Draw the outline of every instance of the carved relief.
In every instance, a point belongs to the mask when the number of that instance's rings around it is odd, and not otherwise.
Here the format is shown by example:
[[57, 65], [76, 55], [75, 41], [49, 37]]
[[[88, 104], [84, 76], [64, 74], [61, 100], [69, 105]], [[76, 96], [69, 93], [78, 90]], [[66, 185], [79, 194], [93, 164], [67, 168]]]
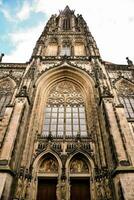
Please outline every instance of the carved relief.
[[[26, 66], [25, 67], [27, 66], [22, 64], [22, 65], [17, 64], [19, 65], [15, 64], [14, 65], [12, 64], [8, 64], [2, 63], [4, 64], [0, 64], [0, 67], [2, 67], [0, 70], [0, 79], [4, 78], [9, 77], [14, 80], [17, 84], [19, 84], [22, 78], [22, 76], [25, 70], [25, 68], [22, 69], [22, 67]], [[20, 66], [20, 70], [19, 68]]]
[[118, 90], [118, 94], [121, 95], [126, 96], [130, 95], [134, 95], [134, 85], [133, 84], [128, 82], [129, 81], [123, 80], [121, 82], [116, 84], [116, 86]]
[[89, 171], [88, 167], [85, 161], [80, 159], [77, 159], [77, 158], [73, 160], [72, 161], [70, 165], [70, 173], [88, 173]]
[[0, 83], [0, 116], [3, 116], [5, 111], [6, 106], [10, 103], [12, 96], [14, 90], [13, 85], [11, 81], [7, 79], [6, 79], [1, 82]]
[[0, 83], [0, 95], [3, 94], [3, 95], [10, 94], [13, 92], [13, 88], [10, 80], [5, 80], [1, 82]]
[[39, 171], [41, 173], [57, 173], [58, 171], [58, 165], [57, 161], [53, 158], [47, 158], [43, 160], [40, 166]]

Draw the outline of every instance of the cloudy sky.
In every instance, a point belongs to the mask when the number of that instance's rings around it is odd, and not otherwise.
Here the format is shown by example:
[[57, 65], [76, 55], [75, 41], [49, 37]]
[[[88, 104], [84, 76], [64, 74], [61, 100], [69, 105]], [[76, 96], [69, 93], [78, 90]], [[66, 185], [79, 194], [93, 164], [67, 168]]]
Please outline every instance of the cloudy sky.
[[119, 64], [126, 64], [126, 60], [125, 57], [127, 56], [134, 61], [134, 0], [0, 0], [0, 52], [5, 52], [5, 57], [3, 58], [3, 62], [24, 62], [28, 61], [31, 55], [33, 49], [37, 40], [41, 33], [47, 21], [51, 15], [59, 12], [59, 10], [63, 10], [66, 5], [69, 5], [72, 10], [75, 10], [75, 14], [82, 14], [88, 25], [91, 32], [95, 39], [100, 50], [101, 55], [104, 60]]

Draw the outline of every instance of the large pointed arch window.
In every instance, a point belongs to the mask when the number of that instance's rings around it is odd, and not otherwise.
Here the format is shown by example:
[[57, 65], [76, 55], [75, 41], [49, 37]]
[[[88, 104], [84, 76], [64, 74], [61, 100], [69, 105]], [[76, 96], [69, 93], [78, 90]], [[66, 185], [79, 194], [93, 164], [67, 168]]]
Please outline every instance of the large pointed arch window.
[[118, 93], [119, 99], [121, 104], [123, 104], [125, 111], [126, 116], [129, 120], [129, 118], [133, 118], [134, 120], [134, 85], [126, 80], [121, 80], [121, 82], [116, 84], [119, 86], [117, 86], [118, 88]]
[[83, 97], [80, 90], [77, 86], [70, 82], [66, 81], [63, 81], [59, 83], [50, 91], [48, 98], [47, 105], [45, 109], [44, 117], [44, 121], [42, 135], [44, 136], [48, 136], [50, 132], [53, 137], [74, 137], [78, 135], [82, 137], [87, 137], [87, 132], [86, 115], [84, 101]]
[[13, 91], [13, 86], [11, 81], [9, 80], [2, 80], [4, 81], [0, 81], [0, 118], [3, 116], [7, 105], [10, 103], [12, 97]]

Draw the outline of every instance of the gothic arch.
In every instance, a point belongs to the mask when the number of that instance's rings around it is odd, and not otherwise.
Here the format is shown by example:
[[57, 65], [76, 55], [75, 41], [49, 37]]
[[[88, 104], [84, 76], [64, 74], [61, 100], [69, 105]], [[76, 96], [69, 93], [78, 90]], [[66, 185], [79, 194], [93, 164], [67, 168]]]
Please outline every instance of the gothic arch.
[[[62, 67], [64, 66], [60, 67], [58, 67], [45, 72], [46, 73], [42, 74], [36, 82], [35, 85], [37, 89], [37, 91], [35, 99], [36, 99], [35, 102], [33, 110], [36, 109], [36, 112], [38, 108], [38, 113], [40, 113], [38, 122], [39, 126], [38, 127], [39, 133], [41, 132], [43, 119], [43, 108], [45, 107], [47, 99], [47, 97], [51, 88], [55, 85], [65, 80], [70, 82], [74, 84], [78, 87], [79, 87], [82, 93], [85, 100], [85, 102], [87, 105], [87, 113], [90, 113], [88, 119], [92, 116], [93, 112], [95, 117], [96, 114], [95, 109], [95, 98], [94, 93], [95, 88], [93, 80], [84, 72], [81, 70], [77, 70], [71, 67], [66, 66]], [[88, 97], [88, 103], [86, 100]], [[45, 88], [44, 86], [45, 84]]]
[[126, 79], [123, 78], [117, 81], [115, 87], [116, 85], [117, 93], [119, 101], [124, 107], [125, 114], [127, 118], [134, 118], [134, 84]]
[[9, 77], [11, 76], [6, 76], [8, 77], [5, 77], [1, 79], [0, 80], [0, 84], [3, 82], [9, 82], [10, 83], [12, 88], [15, 88], [16, 86], [16, 85], [15, 81], [11, 78]]
[[[83, 158], [82, 159], [84, 158], [85, 161], [88, 166], [89, 172], [88, 172], [90, 176], [92, 176], [93, 178], [94, 172], [94, 166], [95, 168], [94, 163], [90, 156], [85, 153], [81, 151], [78, 151], [76, 152], [71, 155], [70, 156], [67, 160], [66, 165], [66, 169], [70, 170], [68, 169], [70, 169], [70, 164], [74, 157], [75, 158], [81, 158], [79, 159]], [[66, 172], [69, 173], [69, 171]]]
[[47, 151], [44, 151], [37, 156], [33, 163], [33, 175], [36, 174], [39, 169], [40, 166], [42, 161], [43, 161], [44, 158], [49, 156], [55, 158], [56, 162], [57, 160], [58, 166], [58, 172], [60, 176], [61, 172], [62, 164], [61, 160], [58, 155], [54, 152], [50, 150], [45, 150]]
[[11, 77], [5, 77], [7, 78], [0, 79], [0, 117], [2, 117], [3, 116], [7, 105], [11, 102], [13, 95], [16, 84], [13, 79], [9, 78]]
[[130, 81], [126, 79], [122, 78], [116, 82], [115, 85], [117, 89], [118, 93], [123, 94], [121, 95], [125, 94], [123, 95], [129, 95], [134, 94], [134, 84]]

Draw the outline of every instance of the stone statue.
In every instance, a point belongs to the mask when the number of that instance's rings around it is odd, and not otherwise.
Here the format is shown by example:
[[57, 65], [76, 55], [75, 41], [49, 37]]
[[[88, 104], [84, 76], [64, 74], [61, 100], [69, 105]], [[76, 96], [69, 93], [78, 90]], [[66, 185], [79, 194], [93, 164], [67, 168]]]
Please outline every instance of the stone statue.
[[132, 66], [133, 64], [133, 63], [127, 56], [126, 59], [129, 66]]
[[0, 64], [2, 61], [2, 59], [4, 55], [4, 54], [3, 52], [0, 56]]
[[15, 196], [16, 198], [20, 198], [20, 196], [22, 192], [22, 184], [23, 186], [22, 182], [22, 178], [21, 176], [18, 180], [18, 183], [16, 192]]
[[65, 200], [66, 198], [66, 185], [65, 180], [62, 180], [61, 185], [61, 200]]

